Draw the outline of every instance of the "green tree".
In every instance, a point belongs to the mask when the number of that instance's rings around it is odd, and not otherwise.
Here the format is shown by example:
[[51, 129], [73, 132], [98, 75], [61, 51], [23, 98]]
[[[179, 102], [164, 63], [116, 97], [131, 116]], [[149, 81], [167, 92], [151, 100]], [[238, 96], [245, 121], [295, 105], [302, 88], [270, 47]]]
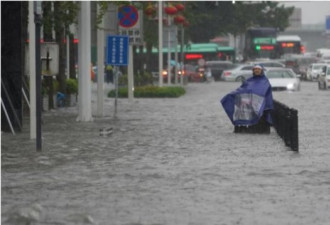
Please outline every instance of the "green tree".
[[289, 7], [279, 6], [279, 2], [264, 1], [266, 2], [238, 2], [234, 3], [226, 1], [210, 2], [205, 1], [203, 2], [190, 2], [187, 4], [186, 11], [187, 17], [191, 25], [187, 30], [188, 30], [187, 34], [193, 42], [207, 42], [215, 36], [225, 34], [232, 34], [235, 36], [244, 33], [248, 27], [252, 26], [269, 27], [275, 27], [282, 31], [288, 26], [288, 17], [292, 14], [294, 7]]
[[293, 13], [294, 7], [284, 7], [284, 5], [279, 6], [279, 2], [273, 2], [269, 1], [271, 2], [263, 2], [259, 3], [261, 9], [259, 13], [257, 14], [256, 15], [254, 23], [255, 23], [263, 27], [275, 27], [279, 29], [277, 30], [283, 31], [289, 26], [289, 22], [288, 20], [291, 14]]

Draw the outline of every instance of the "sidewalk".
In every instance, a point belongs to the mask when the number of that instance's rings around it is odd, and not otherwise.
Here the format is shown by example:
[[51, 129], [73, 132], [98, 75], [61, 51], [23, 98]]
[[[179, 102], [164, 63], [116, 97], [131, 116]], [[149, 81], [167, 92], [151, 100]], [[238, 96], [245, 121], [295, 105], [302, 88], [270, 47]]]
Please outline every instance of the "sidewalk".
[[[106, 98], [104, 108], [105, 116], [102, 118], [94, 117], [94, 122], [76, 122], [77, 108], [60, 109], [43, 114], [43, 153], [35, 153], [35, 142], [29, 139], [28, 127], [15, 137], [7, 133], [2, 133], [2, 224], [18, 224], [13, 219], [18, 218], [24, 221], [35, 220], [34, 224], [67, 224], [130, 225], [230, 225], [234, 224], [255, 225], [287, 225], [291, 224], [308, 225], [326, 225], [330, 220], [329, 166], [330, 154], [327, 150], [327, 144], [314, 137], [318, 135], [324, 139], [326, 125], [309, 122], [311, 112], [307, 110], [306, 100], [321, 98], [308, 104], [310, 108], [328, 99], [328, 93], [315, 92], [312, 86], [302, 87], [302, 92], [297, 94], [279, 93], [274, 96], [299, 110], [302, 145], [298, 154], [288, 150], [272, 128], [270, 135], [234, 134], [232, 125], [220, 105], [220, 99], [227, 93], [237, 87], [237, 83], [214, 82], [212, 83], [191, 83], [186, 86], [186, 95], [176, 99], [142, 99], [136, 98], [131, 102], [126, 99], [118, 99], [118, 112], [114, 118], [114, 99]], [[41, 216], [35, 218], [24, 218], [20, 213], [23, 209], [32, 211]], [[100, 128], [113, 128], [113, 133], [106, 137], [98, 135]], [[324, 104], [318, 107], [319, 114], [324, 115], [329, 112], [329, 106]], [[96, 109], [95, 92], [93, 91], [93, 116]], [[315, 136], [309, 136], [312, 131]], [[4, 222], [11, 218], [11, 222]]]

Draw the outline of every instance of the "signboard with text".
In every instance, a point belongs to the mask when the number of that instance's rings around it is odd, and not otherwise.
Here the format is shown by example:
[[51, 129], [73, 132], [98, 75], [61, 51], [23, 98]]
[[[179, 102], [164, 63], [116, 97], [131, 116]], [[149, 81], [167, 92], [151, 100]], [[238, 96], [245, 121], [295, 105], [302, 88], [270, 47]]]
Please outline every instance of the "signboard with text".
[[107, 37], [106, 60], [107, 64], [118, 66], [127, 66], [128, 64], [128, 51], [129, 37], [127, 36], [118, 36], [110, 35]]
[[129, 44], [138, 45], [143, 45], [143, 19], [138, 15], [143, 15], [142, 10], [136, 10], [138, 9], [134, 6], [130, 5], [125, 5], [127, 6], [123, 6], [118, 9], [118, 20], [119, 30], [118, 28], [119, 35], [125, 35], [129, 36]]
[[170, 41], [170, 45], [173, 46], [175, 45], [177, 36], [177, 26], [171, 25], [173, 26], [167, 27], [163, 27], [163, 47], [167, 48]]

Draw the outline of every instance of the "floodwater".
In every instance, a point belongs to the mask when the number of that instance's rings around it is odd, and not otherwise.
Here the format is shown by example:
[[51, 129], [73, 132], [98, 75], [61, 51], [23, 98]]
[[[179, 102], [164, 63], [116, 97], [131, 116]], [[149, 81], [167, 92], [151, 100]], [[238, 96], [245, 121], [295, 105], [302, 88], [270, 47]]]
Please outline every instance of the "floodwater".
[[[214, 82], [210, 83], [191, 83], [186, 86], [186, 95], [176, 99], [135, 99], [131, 102], [126, 99], [118, 99], [118, 112], [114, 117], [114, 99], [105, 99], [105, 118], [94, 117], [94, 122], [76, 122], [77, 109], [73, 107], [43, 113], [42, 153], [35, 152], [35, 140], [29, 140], [29, 122], [25, 121], [24, 131], [14, 136], [9, 133], [2, 133], [1, 150], [2, 224], [18, 225], [22, 224], [51, 225], [95, 224], [100, 225], [295, 225], [328, 225], [330, 221], [330, 147], [329, 134], [330, 116], [329, 91], [319, 91], [315, 82], [303, 82], [300, 93], [274, 92], [274, 99], [298, 110], [299, 122], [299, 154], [289, 150], [272, 128], [271, 134], [233, 134], [233, 127], [221, 106], [219, 101], [227, 93], [238, 87], [238, 83]], [[105, 137], [99, 135], [99, 129], [113, 127], [113, 133]], [[96, 92], [93, 91], [93, 113], [96, 113]]]

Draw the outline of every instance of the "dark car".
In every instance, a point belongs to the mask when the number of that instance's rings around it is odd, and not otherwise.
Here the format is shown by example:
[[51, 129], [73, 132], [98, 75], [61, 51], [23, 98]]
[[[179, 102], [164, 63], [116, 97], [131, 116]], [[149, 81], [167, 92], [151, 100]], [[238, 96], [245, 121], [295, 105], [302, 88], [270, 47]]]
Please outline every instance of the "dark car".
[[200, 72], [198, 70], [199, 67], [197, 65], [185, 64], [184, 67], [184, 72], [183, 70], [184, 76], [186, 76], [189, 82], [198, 82], [202, 79], [200, 75]]
[[214, 81], [218, 81], [221, 80], [221, 75], [224, 70], [226, 70], [230, 69], [234, 67], [233, 63], [229, 61], [206, 61], [206, 67], [210, 69], [211, 71], [212, 76], [214, 79]]

